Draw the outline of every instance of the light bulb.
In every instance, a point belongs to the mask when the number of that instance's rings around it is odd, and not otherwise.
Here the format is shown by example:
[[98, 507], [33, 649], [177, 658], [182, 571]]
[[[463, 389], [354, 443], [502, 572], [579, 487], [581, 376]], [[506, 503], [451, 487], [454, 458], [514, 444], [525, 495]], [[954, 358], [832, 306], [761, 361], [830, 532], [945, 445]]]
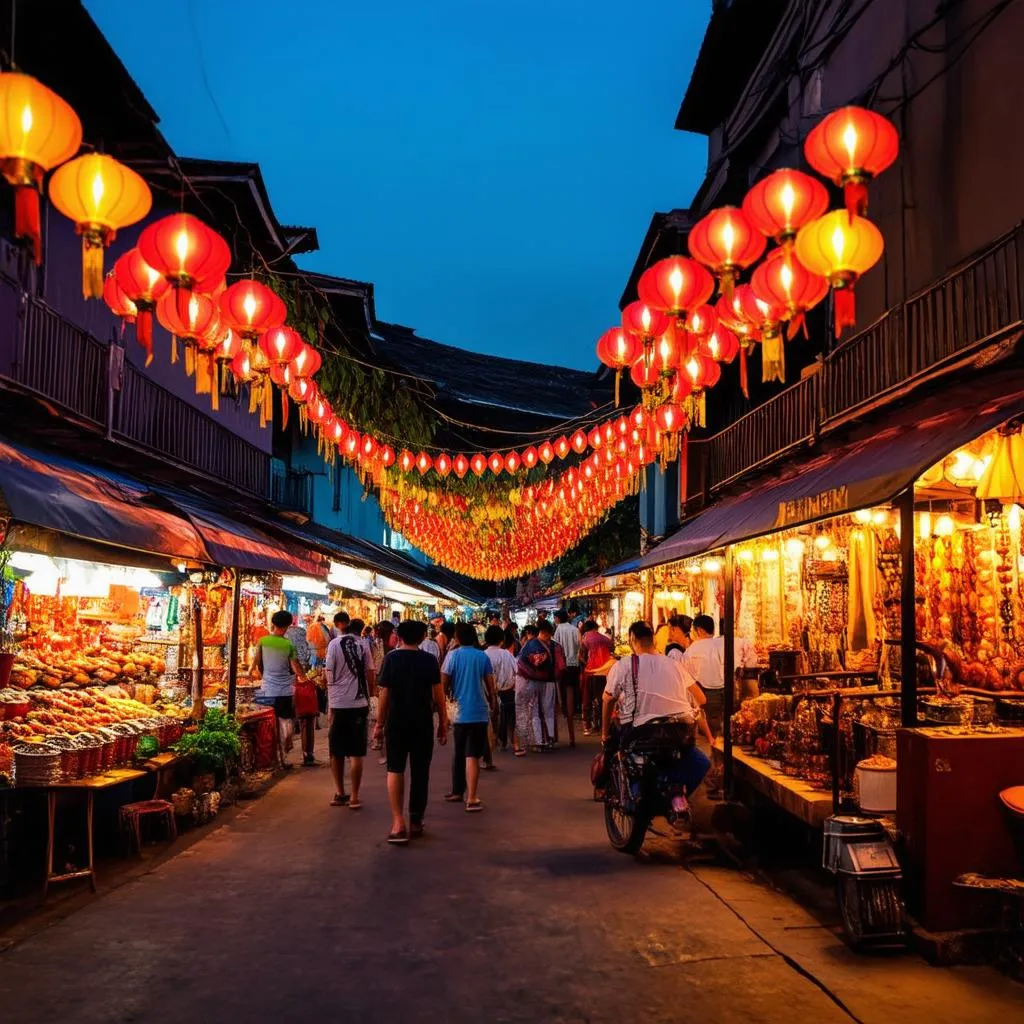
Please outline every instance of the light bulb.
[[932, 533], [932, 517], [930, 512], [925, 511], [920, 513], [918, 517], [918, 532], [920, 537], [924, 539], [931, 537]]
[[806, 546], [800, 538], [792, 537], [786, 541], [785, 549], [787, 554], [795, 559], [803, 556], [806, 550]]
[[769, 563], [778, 562], [779, 554], [777, 549], [773, 547], [765, 547], [761, 553], [761, 558], [762, 562]]
[[872, 522], [872, 511], [869, 509], [860, 509], [853, 513], [853, 517], [855, 521], [861, 524], [866, 524]]
[[721, 563], [720, 559], [714, 558], [709, 558], [704, 560], [701, 567], [704, 574], [709, 575], [717, 575], [721, 570]]
[[752, 550], [748, 548], [743, 548], [738, 553], [738, 557], [740, 561], [748, 563], [752, 562], [754, 559], [754, 554]]
[[832, 541], [830, 536], [826, 534], [820, 534], [815, 537], [814, 543], [815, 547], [818, 551], [824, 551], [832, 546]]
[[934, 534], [938, 537], [949, 537], [954, 533], [955, 525], [953, 518], [949, 514], [944, 514], [939, 516], [934, 525]]

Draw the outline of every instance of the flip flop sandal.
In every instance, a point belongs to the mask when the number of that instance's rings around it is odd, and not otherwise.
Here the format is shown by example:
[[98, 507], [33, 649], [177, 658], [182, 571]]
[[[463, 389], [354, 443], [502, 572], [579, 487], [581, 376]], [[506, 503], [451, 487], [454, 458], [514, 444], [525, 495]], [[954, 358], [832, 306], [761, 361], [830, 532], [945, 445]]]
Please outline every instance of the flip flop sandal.
[[454, 803], [463, 802], [463, 796], [459, 794], [452, 793], [448, 793], [443, 796], [444, 801]]
[[527, 751], [523, 750], [517, 750], [513, 752], [515, 757], [523, 757], [527, 755]]
[[349, 809], [356, 810], [362, 809], [364, 805], [361, 801], [349, 801], [348, 804]]
[[387, 843], [394, 845], [403, 845], [409, 843], [409, 837], [408, 832], [404, 829], [397, 832], [389, 833], [387, 837]]
[[349, 804], [350, 798], [348, 794], [335, 794], [335, 795], [330, 802], [330, 806], [345, 806]]
[[476, 812], [480, 812], [484, 809], [481, 801], [478, 800], [471, 803], [467, 802], [465, 808], [467, 812], [471, 813]]

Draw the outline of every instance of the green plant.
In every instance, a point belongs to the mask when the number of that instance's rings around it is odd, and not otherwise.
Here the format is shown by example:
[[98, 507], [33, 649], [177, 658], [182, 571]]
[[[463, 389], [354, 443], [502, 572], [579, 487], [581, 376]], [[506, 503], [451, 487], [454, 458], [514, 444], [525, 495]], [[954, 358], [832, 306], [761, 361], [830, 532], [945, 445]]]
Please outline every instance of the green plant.
[[230, 762], [238, 758], [241, 751], [240, 728], [234, 717], [219, 709], [209, 709], [195, 731], [184, 734], [174, 748], [176, 753], [191, 758], [198, 772], [222, 775]]

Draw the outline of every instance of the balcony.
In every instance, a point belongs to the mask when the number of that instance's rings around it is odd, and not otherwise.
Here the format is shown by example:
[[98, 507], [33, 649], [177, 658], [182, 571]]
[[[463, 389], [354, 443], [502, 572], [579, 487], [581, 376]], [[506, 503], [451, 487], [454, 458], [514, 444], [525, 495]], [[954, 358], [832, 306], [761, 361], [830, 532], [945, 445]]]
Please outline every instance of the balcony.
[[312, 518], [313, 508], [313, 473], [306, 471], [283, 470], [275, 467], [271, 477], [271, 486], [270, 501], [284, 512], [298, 513], [307, 518]]
[[67, 418], [73, 419], [85, 427], [161, 460], [198, 473], [253, 496], [267, 498], [270, 492], [270, 456], [144, 375], [141, 370], [124, 360], [122, 348], [105, 344], [55, 312], [42, 301], [23, 292], [15, 282], [0, 273], [0, 379], [17, 390], [46, 400]]
[[900, 304], [824, 358], [816, 372], [788, 388], [709, 439], [704, 447], [706, 499], [735, 481], [794, 450], [810, 444], [866, 410], [939, 373], [1024, 325], [1024, 301], [1021, 254], [1024, 243], [1024, 226], [1020, 225], [927, 289]]

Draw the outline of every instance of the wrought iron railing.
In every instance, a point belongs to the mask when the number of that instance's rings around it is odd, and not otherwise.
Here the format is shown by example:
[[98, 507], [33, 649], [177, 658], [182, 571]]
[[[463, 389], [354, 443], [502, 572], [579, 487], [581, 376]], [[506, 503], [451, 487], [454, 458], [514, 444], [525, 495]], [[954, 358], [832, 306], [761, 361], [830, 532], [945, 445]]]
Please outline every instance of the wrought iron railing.
[[945, 365], [1024, 324], [1024, 281], [1021, 252], [1024, 228], [1020, 225], [939, 281], [894, 308], [823, 359], [820, 371], [788, 388], [707, 441], [705, 493], [717, 491], [741, 477], [845, 422], [865, 407], [940, 370]]
[[124, 362], [120, 391], [112, 391], [110, 347], [64, 318], [40, 300], [23, 292], [13, 280], [0, 274], [0, 375], [20, 389], [42, 397], [75, 419], [157, 456], [263, 498], [270, 496], [270, 456], [185, 401], [153, 382], [131, 363]]
[[313, 474], [305, 471], [275, 470], [272, 475], [270, 497], [273, 504], [286, 511], [298, 512], [311, 517], [313, 510]]

